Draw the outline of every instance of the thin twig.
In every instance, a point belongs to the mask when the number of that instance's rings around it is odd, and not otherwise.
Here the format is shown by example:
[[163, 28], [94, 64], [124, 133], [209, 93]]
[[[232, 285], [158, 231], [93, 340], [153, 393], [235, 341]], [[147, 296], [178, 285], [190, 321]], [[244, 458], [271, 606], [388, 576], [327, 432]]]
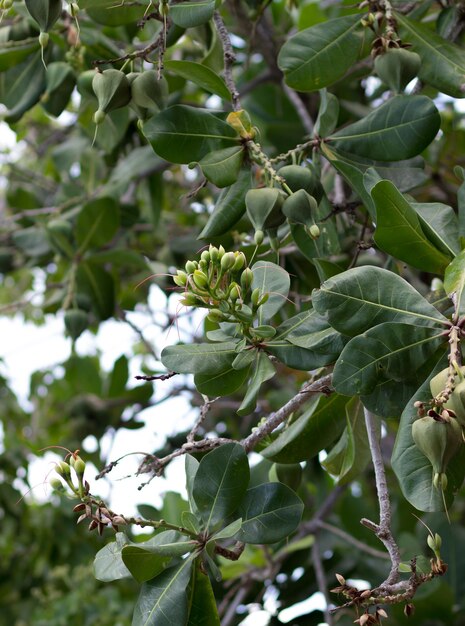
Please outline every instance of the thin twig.
[[232, 106], [234, 111], [241, 109], [240, 99], [240, 95], [238, 91], [232, 74], [232, 70], [236, 57], [234, 53], [230, 37], [220, 13], [216, 10], [213, 16], [213, 20], [217, 31], [223, 46], [224, 56], [224, 78], [232, 99]]
[[320, 528], [324, 529], [339, 537], [359, 550], [376, 558], [385, 560], [389, 560], [389, 555], [385, 552], [376, 549], [358, 540], [348, 533], [337, 527], [322, 520], [317, 520], [316, 525]]
[[323, 393], [327, 394], [331, 393], [331, 375], [327, 375], [315, 381], [305, 384], [297, 394], [277, 411], [270, 416], [262, 425], [254, 429], [250, 435], [240, 442], [247, 452], [251, 451], [258, 443], [282, 423], [295, 411], [308, 401], [313, 393]]
[[379, 438], [378, 431], [375, 421], [375, 416], [368, 410], [364, 409], [365, 422], [375, 475], [376, 487], [380, 511], [380, 520], [379, 525], [372, 522], [364, 518], [361, 523], [372, 530], [385, 546], [389, 554], [391, 562], [391, 569], [387, 579], [380, 586], [396, 584], [399, 578], [399, 568], [401, 560], [399, 548], [392, 534], [391, 527], [391, 510], [389, 494]]
[[328, 587], [322, 561], [319, 548], [319, 544], [316, 536], [311, 550], [312, 558], [312, 562], [319, 591], [324, 595], [326, 605], [324, 609], [324, 618], [328, 626], [333, 626], [333, 618], [329, 608], [331, 603], [329, 595]]
[[215, 401], [219, 399], [219, 396], [211, 400], [210, 400], [205, 396], [203, 396], [204, 400], [204, 403], [201, 407], [199, 416], [193, 426], [190, 432], [187, 436], [187, 443], [193, 443], [195, 436], [206, 417], [211, 406]]

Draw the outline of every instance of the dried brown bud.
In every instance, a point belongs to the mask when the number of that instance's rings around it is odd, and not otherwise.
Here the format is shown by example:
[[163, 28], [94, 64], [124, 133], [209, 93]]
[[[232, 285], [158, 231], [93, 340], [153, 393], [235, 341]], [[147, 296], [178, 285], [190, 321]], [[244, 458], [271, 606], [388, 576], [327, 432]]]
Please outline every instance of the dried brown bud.
[[411, 603], [409, 603], [405, 605], [404, 610], [404, 615], [407, 617], [413, 616], [415, 612], [415, 606]]
[[365, 590], [360, 594], [360, 598], [365, 598], [363, 599], [370, 597], [372, 592], [371, 593], [371, 589], [367, 589], [369, 590]]
[[87, 515], [86, 514], [82, 514], [82, 516], [81, 514], [77, 520], [76, 524], [78, 524], [86, 519], [87, 519]]
[[84, 503], [79, 503], [73, 508], [73, 512], [78, 512], [84, 510], [86, 508], [86, 504]]
[[98, 524], [99, 523], [95, 520], [91, 520], [90, 525], [89, 523], [88, 530], [91, 531], [92, 531], [97, 528]]
[[378, 617], [387, 618], [388, 616], [385, 610], [383, 609], [378, 608], [376, 611], [376, 614]]
[[123, 517], [119, 515], [115, 515], [112, 519], [113, 524], [120, 525], [127, 525], [127, 521]]
[[345, 578], [341, 575], [337, 573], [335, 575], [338, 581], [341, 585], [345, 585], [346, 583], [346, 582]]

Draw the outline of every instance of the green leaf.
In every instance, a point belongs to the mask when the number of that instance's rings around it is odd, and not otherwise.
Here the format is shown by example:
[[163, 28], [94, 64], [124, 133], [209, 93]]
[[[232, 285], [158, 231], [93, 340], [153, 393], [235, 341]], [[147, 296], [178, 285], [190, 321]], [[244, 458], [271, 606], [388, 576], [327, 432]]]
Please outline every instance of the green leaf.
[[[436, 374], [444, 368], [446, 362], [443, 355], [436, 367], [425, 382], [407, 404], [401, 416], [392, 457], [392, 467], [398, 479], [404, 497], [417, 509], [423, 511], [444, 511], [444, 506], [441, 491], [433, 486], [433, 470], [429, 461], [417, 447], [412, 439], [412, 424], [417, 418], [417, 410], [414, 405], [415, 401], [429, 402], [431, 398], [429, 380]], [[460, 451], [452, 460], [447, 468], [448, 484], [445, 494], [447, 506], [450, 507], [455, 493], [459, 490], [464, 478], [465, 468], [465, 446], [462, 446]]]
[[352, 15], [330, 20], [304, 30], [291, 37], [282, 47], [278, 57], [278, 66], [283, 71], [287, 85], [296, 90], [306, 92], [316, 91], [332, 84], [343, 77], [347, 71], [359, 57], [363, 46], [363, 41], [366, 30], [360, 25], [360, 15]]
[[249, 482], [250, 474], [247, 456], [242, 446], [236, 443], [230, 443], [213, 450], [202, 458], [194, 479], [192, 494], [200, 515], [204, 521], [206, 530], [210, 532], [236, 510], [243, 498]]
[[128, 538], [124, 533], [118, 532], [116, 535], [115, 540], [108, 544], [98, 551], [95, 557], [93, 566], [94, 570], [94, 574], [97, 579], [104, 582], [108, 582], [124, 578], [130, 577], [131, 573], [124, 564], [122, 557], [122, 551], [124, 547], [130, 543]]
[[232, 342], [223, 342], [221, 343], [212, 343], [192, 344], [169, 346], [163, 349], [161, 356], [161, 360], [163, 364], [167, 369], [180, 373], [207, 374], [211, 375], [223, 371], [231, 366], [232, 361], [236, 355], [236, 350], [237, 344]]
[[342, 432], [345, 426], [344, 408], [348, 400], [343, 396], [334, 393], [327, 397], [323, 397], [316, 394], [309, 402], [308, 408], [288, 426], [280, 432], [276, 440], [263, 450], [259, 451], [261, 455], [270, 460], [277, 463], [297, 463], [308, 460], [314, 457], [323, 449], [331, 444]]
[[238, 514], [242, 516], [242, 528], [236, 536], [236, 540], [254, 544], [266, 544], [275, 543], [285, 538], [295, 531], [301, 519], [304, 507], [300, 498], [287, 486], [278, 482], [265, 483], [247, 490], [245, 497], [238, 510]]
[[228, 539], [232, 537], [237, 534], [240, 530], [242, 526], [242, 518], [239, 518], [234, 521], [212, 535], [211, 540], [217, 541], [223, 539]]
[[421, 64], [419, 75], [421, 80], [442, 92], [456, 98], [464, 98], [465, 52], [460, 47], [443, 39], [432, 29], [416, 21], [411, 20], [400, 14], [396, 13], [396, 20], [400, 26], [399, 35], [411, 44], [411, 50], [421, 55]]
[[[363, 472], [370, 458], [370, 451], [365, 423], [363, 405], [359, 398], [354, 397], [350, 399], [345, 408], [346, 418], [346, 426], [339, 440], [328, 454], [322, 464], [328, 472], [337, 477], [338, 484], [347, 484], [353, 481], [357, 476]], [[380, 425], [380, 420], [376, 423]]]
[[113, 316], [115, 305], [115, 285], [112, 276], [105, 270], [98, 265], [90, 261], [79, 262], [76, 278], [78, 287], [78, 291], [88, 295], [92, 303], [93, 309], [101, 321]]
[[114, 362], [113, 369], [109, 377], [108, 389], [107, 393], [108, 397], [118, 397], [124, 392], [129, 376], [129, 366], [127, 357], [123, 354]]
[[442, 273], [452, 258], [445, 254], [431, 243], [423, 231], [417, 213], [405, 198], [390, 181], [380, 181], [372, 188], [371, 193], [376, 209], [376, 231], [374, 237], [376, 243], [381, 249], [395, 257], [419, 269], [433, 273]]
[[[404, 381], [400, 385], [398, 380], [389, 379], [385, 380], [383, 379], [379, 380], [376, 386], [370, 394], [361, 396], [361, 400], [366, 408], [377, 416], [384, 418], [393, 418], [398, 419], [405, 407], [407, 403], [417, 389], [419, 384], [417, 376], [414, 381]], [[421, 379], [420, 370], [418, 373]]]
[[194, 541], [186, 541], [180, 534], [175, 531], [170, 530], [159, 533], [151, 539], [143, 543], [130, 545], [125, 546], [122, 550], [122, 558], [124, 563], [135, 579], [140, 583], [147, 581], [159, 575], [167, 566], [173, 557], [180, 557], [189, 552], [191, 552], [199, 545]]
[[185, 28], [189, 28], [201, 25], [209, 21], [213, 16], [215, 5], [214, 0], [196, 0], [198, 1], [186, 2], [182, 2], [178, 4], [170, 5], [170, 17], [176, 25]]
[[221, 193], [214, 209], [198, 238], [207, 239], [221, 235], [229, 231], [235, 225], [245, 212], [245, 196], [251, 185], [251, 169], [248, 167], [243, 167], [238, 174], [236, 182]]
[[300, 370], [306, 371], [327, 365], [335, 361], [339, 353], [335, 354], [331, 352], [327, 353], [324, 351], [315, 351], [297, 346], [285, 339], [283, 340], [271, 339], [266, 344], [266, 351], [277, 358], [289, 367]]
[[100, 247], [112, 240], [118, 230], [120, 222], [120, 212], [118, 203], [112, 198], [108, 197], [103, 197], [91, 201], [84, 205], [77, 217], [75, 235], [81, 253], [89, 248], [96, 247]]
[[42, 61], [40, 51], [30, 57], [23, 62], [0, 74], [0, 103], [4, 104], [8, 111], [2, 116], [6, 122], [11, 123], [17, 122], [25, 112], [32, 108], [39, 100], [46, 87], [45, 70]]
[[183, 105], [174, 105], [149, 119], [143, 126], [143, 132], [157, 154], [163, 158], [173, 163], [188, 163], [192, 161], [199, 161], [208, 153], [238, 144], [238, 136], [231, 126], [210, 112]]
[[392, 378], [401, 382], [414, 378], [416, 371], [439, 347], [446, 340], [441, 329], [416, 326], [410, 324], [391, 322], [385, 322], [350, 340], [342, 352], [335, 366], [333, 376], [333, 386], [339, 394], [350, 395], [369, 394], [375, 387], [380, 379]]
[[424, 233], [433, 245], [447, 256], [452, 258], [460, 252], [459, 239], [459, 230], [457, 217], [452, 207], [439, 202], [427, 203], [423, 203], [409, 202], [416, 212], [420, 221], [421, 227]]
[[324, 89], [320, 90], [320, 104], [318, 112], [318, 116], [315, 123], [314, 132], [317, 135], [323, 138], [333, 133], [337, 125], [339, 114], [339, 102], [336, 96]]
[[234, 184], [238, 177], [245, 155], [243, 147], [239, 146], [236, 146], [215, 151], [206, 155], [199, 163], [203, 173], [206, 178], [215, 185], [220, 188], [227, 187]]
[[281, 308], [285, 303], [289, 292], [290, 284], [290, 278], [288, 272], [280, 266], [270, 262], [264, 261], [258, 261], [252, 266], [253, 278], [251, 290], [258, 288], [260, 289], [260, 294], [269, 294], [268, 300], [258, 309], [258, 322], [260, 325], [264, 324], [274, 316]]
[[196, 558], [194, 570], [191, 582], [191, 592], [189, 618], [186, 626], [220, 626], [220, 621], [215, 598], [209, 576], [203, 572], [201, 558]]
[[[90, 18], [98, 24], [114, 27], [137, 23], [144, 15], [148, 8], [141, 3], [124, 3], [116, 4], [111, 0], [104, 0], [99, 3], [95, 3], [93, 7], [87, 6], [87, 12]], [[83, 8], [80, 2], [79, 6]]]
[[[231, 101], [231, 94], [223, 79], [215, 72], [208, 67], [202, 64], [189, 61], [165, 60], [164, 65], [165, 69], [193, 82], [203, 89], [219, 96], [225, 100]], [[173, 9], [178, 5], [174, 5], [170, 8]], [[191, 7], [195, 3], [189, 3]]]
[[188, 454], [185, 457], [186, 490], [187, 491], [190, 510], [193, 514], [197, 516], [198, 510], [195, 501], [193, 497], [193, 487], [196, 474], [200, 463], [196, 458]]
[[310, 309], [290, 318], [281, 324], [277, 329], [276, 340], [284, 338], [291, 343], [296, 346], [327, 355], [339, 355], [344, 345], [341, 335], [331, 327], [327, 320], [318, 314], [314, 309]]
[[[307, 230], [303, 225], [295, 223], [290, 224], [291, 235], [302, 254], [311, 261], [315, 258], [322, 258], [334, 255], [340, 253], [340, 246], [337, 233], [333, 219], [331, 219], [318, 224], [320, 229], [320, 236], [316, 239], [311, 238]], [[320, 204], [320, 208], [324, 205], [324, 201]], [[325, 216], [331, 211], [330, 207]], [[316, 221], [318, 221], [317, 217], [315, 216]]]
[[391, 321], [409, 323], [421, 326], [446, 326], [448, 322], [444, 316], [404, 279], [390, 271], [376, 267], [364, 266], [343, 272], [324, 282], [318, 290], [313, 292], [312, 302], [315, 309], [321, 316], [326, 316], [331, 326], [343, 334], [354, 336], [378, 324]]
[[4, 72], [22, 62], [31, 54], [40, 48], [37, 36], [18, 41], [12, 40], [0, 42], [0, 72]]
[[195, 555], [191, 555], [176, 566], [166, 569], [158, 576], [150, 581], [143, 584], [140, 593], [134, 612], [132, 626], [180, 626], [186, 623], [188, 616], [188, 587]]
[[418, 155], [432, 142], [440, 127], [440, 115], [432, 100], [424, 96], [395, 96], [360, 120], [335, 133], [328, 139], [335, 148], [367, 158], [382, 161], [397, 161]]
[[252, 372], [252, 376], [249, 381], [246, 394], [237, 412], [239, 416], [247, 415], [253, 411], [254, 411], [259, 391], [262, 384], [274, 376], [276, 372], [274, 366], [267, 355], [261, 351], [257, 351], [255, 361], [251, 366]]
[[245, 382], [249, 375], [249, 367], [236, 370], [232, 365], [226, 369], [212, 374], [199, 374], [194, 377], [194, 383], [199, 393], [203, 394], [210, 397], [223, 396], [230, 395], [240, 388]]
[[448, 296], [456, 303], [455, 307], [458, 314], [461, 316], [465, 316], [465, 250], [463, 250], [449, 265], [446, 269], [444, 279], [444, 288]]

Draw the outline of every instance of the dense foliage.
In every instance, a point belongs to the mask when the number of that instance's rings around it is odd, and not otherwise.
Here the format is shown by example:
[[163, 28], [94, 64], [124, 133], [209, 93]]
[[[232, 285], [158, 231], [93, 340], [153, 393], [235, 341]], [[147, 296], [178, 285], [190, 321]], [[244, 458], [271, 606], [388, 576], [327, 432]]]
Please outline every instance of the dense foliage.
[[[0, 515], [2, 519], [0, 582], [6, 624], [204, 626], [240, 624], [248, 607], [267, 607], [269, 624], [280, 624], [281, 611], [322, 592], [326, 609], [304, 604], [291, 624], [403, 624], [440, 626], [465, 623], [465, 507], [459, 493], [465, 474], [465, 369], [461, 366], [465, 319], [465, 134], [459, 99], [465, 96], [464, 5], [457, 0], [274, 1], [246, 0], [121, 0], [0, 0], [0, 95], [4, 124], [16, 133], [17, 146], [3, 156], [0, 312], [40, 324], [54, 316], [63, 318], [71, 354], [65, 362], [32, 374], [28, 409], [21, 405], [2, 379], [3, 454], [0, 463]], [[100, 441], [108, 432], [140, 428], [142, 410], [182, 393], [197, 413], [191, 431], [179, 431], [140, 459], [141, 482], [156, 481], [175, 458], [185, 460], [187, 500], [169, 491], [160, 510], [147, 501], [136, 516], [99, 499], [100, 484], [124, 459], [106, 458]], [[124, 347], [110, 371], [80, 349], [82, 335], [95, 332], [113, 318], [133, 328], [137, 341]], [[50, 445], [67, 449], [50, 482], [56, 493], [46, 505], [21, 499], [17, 479], [28, 485], [27, 464]], [[152, 344], [133, 320], [134, 311], [145, 311], [163, 331], [176, 327], [162, 346]], [[148, 296], [155, 291], [164, 311], [150, 309]], [[85, 449], [88, 436], [96, 437], [97, 450]], [[90, 461], [100, 469], [97, 479], [88, 468]], [[139, 381], [129, 376], [137, 362]]]

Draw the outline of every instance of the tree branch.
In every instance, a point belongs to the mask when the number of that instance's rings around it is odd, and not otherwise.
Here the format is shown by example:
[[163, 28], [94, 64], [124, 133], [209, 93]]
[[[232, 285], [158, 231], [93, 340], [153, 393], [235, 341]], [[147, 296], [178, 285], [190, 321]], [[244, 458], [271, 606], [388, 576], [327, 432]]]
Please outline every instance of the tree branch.
[[233, 110], [236, 111], [241, 109], [240, 99], [240, 95], [237, 89], [232, 73], [232, 68], [236, 59], [231, 42], [230, 37], [219, 11], [214, 11], [213, 20], [217, 31], [223, 46], [224, 56], [224, 77], [227, 87], [231, 94]]

